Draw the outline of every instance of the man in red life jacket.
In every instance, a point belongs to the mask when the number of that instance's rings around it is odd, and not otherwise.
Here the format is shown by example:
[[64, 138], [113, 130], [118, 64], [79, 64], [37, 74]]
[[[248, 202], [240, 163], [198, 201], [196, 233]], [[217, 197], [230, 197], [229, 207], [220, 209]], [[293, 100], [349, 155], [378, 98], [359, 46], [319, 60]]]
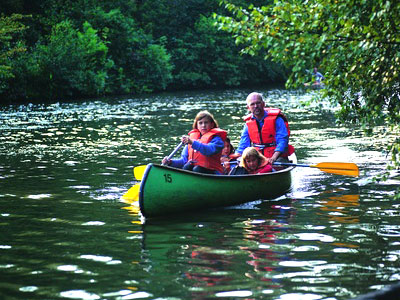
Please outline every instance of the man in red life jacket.
[[269, 108], [265, 109], [265, 103], [261, 94], [259, 93], [253, 92], [248, 95], [246, 101], [248, 110], [252, 113], [244, 118], [245, 123], [242, 133], [238, 148], [235, 153], [240, 156], [247, 147], [253, 146], [257, 148], [264, 156], [268, 158], [268, 164], [272, 164], [279, 158], [286, 158], [294, 152], [294, 148], [290, 145], [288, 143], [290, 132], [286, 117], [281, 113], [280, 109], [274, 108]]

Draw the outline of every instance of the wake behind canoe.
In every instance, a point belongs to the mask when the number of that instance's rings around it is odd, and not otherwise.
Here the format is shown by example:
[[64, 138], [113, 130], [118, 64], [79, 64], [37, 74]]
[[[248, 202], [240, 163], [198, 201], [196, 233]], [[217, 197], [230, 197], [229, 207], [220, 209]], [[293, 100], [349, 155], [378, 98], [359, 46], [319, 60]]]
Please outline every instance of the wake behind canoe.
[[294, 167], [290, 167], [280, 171], [263, 174], [231, 176], [223, 175], [213, 175], [196, 173], [184, 170], [156, 164], [149, 164], [144, 174], [140, 188], [139, 199], [140, 210], [143, 216], [147, 218], [192, 211], [197, 211], [211, 208], [236, 205], [260, 199], [273, 199], [282, 195], [291, 189], [291, 171]]

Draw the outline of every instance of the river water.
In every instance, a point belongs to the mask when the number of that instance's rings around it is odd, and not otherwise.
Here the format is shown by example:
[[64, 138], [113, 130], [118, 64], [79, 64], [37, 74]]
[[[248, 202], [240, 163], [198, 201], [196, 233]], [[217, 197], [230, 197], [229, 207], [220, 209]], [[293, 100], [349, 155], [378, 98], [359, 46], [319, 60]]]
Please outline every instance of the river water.
[[324, 173], [315, 168], [297, 168], [293, 173], [293, 191], [273, 201], [258, 201], [240, 206], [157, 220], [144, 221], [134, 207], [122, 202], [121, 197], [135, 182], [132, 172], [134, 166], [160, 161], [175, 148], [181, 135], [189, 131], [194, 117], [199, 110], [209, 109], [237, 146], [243, 124], [240, 119], [247, 113], [244, 100], [250, 90], [192, 92], [143, 96], [7, 106], [0, 107], [0, 299], [278, 299], [282, 300], [349, 299], [400, 281], [400, 201], [392, 198], [400, 182], [394, 179], [381, 183], [372, 181], [373, 176], [384, 172], [387, 161], [384, 141], [365, 137], [358, 129], [336, 126], [332, 108], [324, 104], [305, 106], [313, 94], [275, 89], [261, 90], [268, 98], [268, 105], [282, 108], [289, 118], [292, 132], [291, 143], [296, 147], [299, 163], [312, 164], [327, 161], [355, 162], [360, 168], [361, 176], [357, 178]]

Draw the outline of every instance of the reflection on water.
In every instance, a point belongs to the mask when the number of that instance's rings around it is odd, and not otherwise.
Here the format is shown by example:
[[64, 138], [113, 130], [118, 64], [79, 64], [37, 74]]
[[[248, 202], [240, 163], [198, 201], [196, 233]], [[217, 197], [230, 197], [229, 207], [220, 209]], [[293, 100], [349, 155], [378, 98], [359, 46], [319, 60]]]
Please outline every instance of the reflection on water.
[[327, 174], [311, 168], [297, 168], [293, 175], [293, 191], [273, 202], [259, 201], [225, 209], [217, 209], [186, 216], [171, 216], [161, 220], [142, 221], [137, 204], [122, 202], [120, 197], [136, 183], [132, 171], [135, 166], [159, 161], [174, 149], [181, 135], [189, 131], [194, 117], [199, 110], [209, 109], [237, 146], [242, 128], [241, 117], [246, 114], [244, 100], [250, 90], [164, 94], [140, 97], [107, 99], [84, 102], [67, 102], [0, 107], [0, 244], [0, 295], [5, 299], [206, 299], [210, 298], [245, 299], [347, 299], [400, 280], [399, 262], [400, 258], [400, 202], [392, 198], [400, 182], [395, 178], [385, 183], [377, 183], [368, 179], [384, 170], [387, 158], [381, 153], [382, 145], [356, 131], [335, 125], [332, 111], [327, 105], [307, 107], [301, 104], [311, 99], [309, 94], [278, 90], [263, 91], [268, 97], [268, 104], [282, 108], [289, 117], [293, 141], [299, 161], [306, 164], [335, 161], [354, 162], [361, 168], [361, 178]]
[[343, 191], [342, 189], [336, 189], [330, 192], [326, 191], [322, 193], [321, 192], [322, 200], [318, 201], [321, 205], [320, 210], [323, 211], [319, 214], [324, 214], [335, 223], [359, 223], [359, 219], [357, 215], [351, 215], [353, 209], [359, 206], [360, 194], [340, 195]]

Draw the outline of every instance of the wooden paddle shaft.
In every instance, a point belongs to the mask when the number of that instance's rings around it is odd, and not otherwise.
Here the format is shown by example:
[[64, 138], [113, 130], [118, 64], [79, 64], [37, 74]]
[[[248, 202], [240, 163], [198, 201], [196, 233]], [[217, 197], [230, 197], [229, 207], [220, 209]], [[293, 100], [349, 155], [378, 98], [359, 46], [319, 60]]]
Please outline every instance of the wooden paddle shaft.
[[183, 142], [180, 142], [180, 143], [171, 153], [167, 158], [167, 160], [170, 160], [183, 145]]
[[278, 165], [291, 166], [306, 167], [312, 167], [312, 166], [304, 164], [298, 164], [290, 163], [278, 162], [274, 162], [273, 165]]

